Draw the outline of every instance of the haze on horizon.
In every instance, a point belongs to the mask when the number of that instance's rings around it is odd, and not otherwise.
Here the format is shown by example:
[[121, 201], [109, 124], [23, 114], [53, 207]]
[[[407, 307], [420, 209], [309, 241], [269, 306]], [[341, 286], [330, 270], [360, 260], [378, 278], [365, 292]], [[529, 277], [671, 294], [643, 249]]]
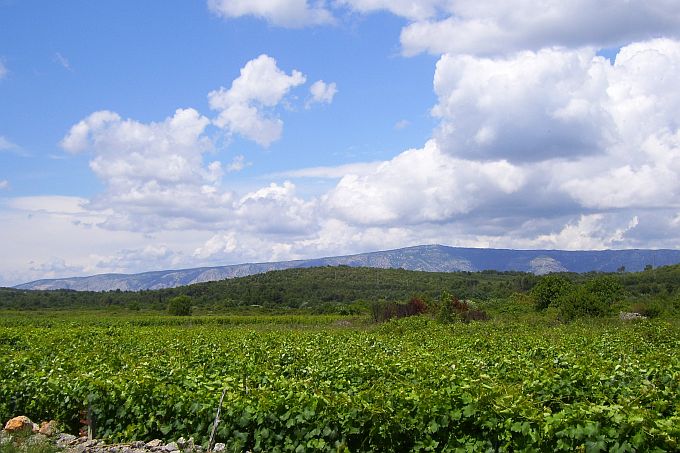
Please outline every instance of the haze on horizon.
[[680, 248], [680, 2], [661, 0], [602, 1], [398, 0], [237, 0], [117, 2], [0, 0], [0, 287], [43, 278], [310, 258], [437, 243], [455, 246], [534, 249]]

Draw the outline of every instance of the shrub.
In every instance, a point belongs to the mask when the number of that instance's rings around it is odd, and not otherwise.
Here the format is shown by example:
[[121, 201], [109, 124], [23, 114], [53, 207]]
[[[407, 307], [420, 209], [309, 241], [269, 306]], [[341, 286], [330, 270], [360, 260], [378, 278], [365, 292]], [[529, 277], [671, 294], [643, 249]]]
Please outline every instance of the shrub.
[[557, 302], [559, 319], [563, 321], [571, 321], [577, 318], [586, 317], [600, 317], [605, 316], [610, 313], [611, 304], [607, 298], [595, 291], [590, 290], [586, 285], [581, 285], [562, 295]]
[[392, 318], [403, 318], [422, 314], [427, 311], [427, 306], [423, 299], [416, 297], [412, 297], [407, 304], [382, 301], [376, 302], [371, 305], [371, 311], [373, 322], [383, 322]]
[[169, 300], [167, 310], [170, 315], [179, 316], [190, 316], [192, 312], [192, 301], [190, 297], [185, 295], [181, 295], [172, 298]]
[[541, 279], [532, 289], [530, 293], [534, 301], [534, 306], [536, 310], [543, 310], [554, 304], [564, 295], [570, 292], [573, 288], [573, 283], [563, 276], [551, 274], [543, 277]]
[[463, 322], [468, 323], [471, 321], [485, 321], [489, 320], [489, 316], [487, 314], [484, 310], [473, 309], [463, 312], [461, 316]]
[[661, 304], [657, 302], [642, 302], [634, 305], [631, 309], [632, 312], [637, 313], [648, 318], [654, 318], [660, 316], [663, 311]]
[[437, 318], [440, 321], [448, 323], [458, 321], [469, 322], [473, 320], [488, 320], [488, 315], [483, 310], [471, 309], [470, 305], [465, 301], [461, 301], [456, 297], [447, 292], [443, 292], [438, 305]]
[[623, 295], [623, 288], [618, 280], [611, 276], [603, 276], [601, 277], [597, 277], [589, 280], [584, 283], [585, 288], [603, 302], [610, 305]]

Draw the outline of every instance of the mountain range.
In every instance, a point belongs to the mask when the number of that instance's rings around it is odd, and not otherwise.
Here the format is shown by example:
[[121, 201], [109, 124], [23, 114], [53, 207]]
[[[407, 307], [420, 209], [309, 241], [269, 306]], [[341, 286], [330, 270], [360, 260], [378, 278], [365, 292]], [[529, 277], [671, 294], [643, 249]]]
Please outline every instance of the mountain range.
[[656, 250], [642, 249], [587, 251], [529, 250], [465, 248], [436, 245], [423, 245], [392, 250], [314, 259], [263, 263], [252, 263], [190, 269], [157, 271], [134, 274], [104, 274], [82, 277], [38, 280], [16, 286], [17, 289], [41, 290], [68, 289], [82, 291], [103, 291], [116, 290], [133, 291], [176, 287], [191, 284], [245, 276], [277, 270], [323, 266], [338, 266], [343, 265], [356, 267], [393, 268], [433, 272], [478, 271], [486, 270], [531, 272], [538, 275], [554, 272], [612, 272], [620, 270], [639, 271], [650, 265], [654, 267], [680, 263], [680, 250]]

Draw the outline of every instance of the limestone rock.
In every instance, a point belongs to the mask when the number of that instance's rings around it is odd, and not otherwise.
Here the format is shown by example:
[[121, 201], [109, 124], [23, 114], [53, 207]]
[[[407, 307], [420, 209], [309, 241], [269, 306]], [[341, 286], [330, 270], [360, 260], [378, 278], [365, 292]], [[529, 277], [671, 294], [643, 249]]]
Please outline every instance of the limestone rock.
[[40, 423], [40, 426], [38, 432], [46, 436], [53, 436], [58, 433], [58, 424], [56, 421], [52, 420], [53, 421], [45, 422], [45, 421]]
[[14, 433], [30, 431], [37, 432], [38, 428], [36, 424], [31, 421], [28, 417], [24, 416], [19, 416], [14, 418], [13, 418], [6, 423], [4, 430], [9, 433]]
[[149, 448], [159, 447], [162, 446], [162, 441], [159, 439], [155, 439], [146, 443], [146, 446]]

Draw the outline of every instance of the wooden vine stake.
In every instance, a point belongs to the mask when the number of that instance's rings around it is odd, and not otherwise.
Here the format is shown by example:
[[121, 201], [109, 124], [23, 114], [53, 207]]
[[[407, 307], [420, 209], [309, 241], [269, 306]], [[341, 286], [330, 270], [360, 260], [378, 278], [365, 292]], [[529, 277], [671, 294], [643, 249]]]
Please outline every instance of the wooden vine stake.
[[208, 453], [212, 453], [213, 447], [214, 447], [216, 431], [219, 424], [219, 420], [221, 409], [225, 395], [228, 389], [228, 385], [224, 387], [221, 395], [216, 412], [216, 415], [213, 423], [213, 427], [211, 433], [209, 441], [208, 449]]

